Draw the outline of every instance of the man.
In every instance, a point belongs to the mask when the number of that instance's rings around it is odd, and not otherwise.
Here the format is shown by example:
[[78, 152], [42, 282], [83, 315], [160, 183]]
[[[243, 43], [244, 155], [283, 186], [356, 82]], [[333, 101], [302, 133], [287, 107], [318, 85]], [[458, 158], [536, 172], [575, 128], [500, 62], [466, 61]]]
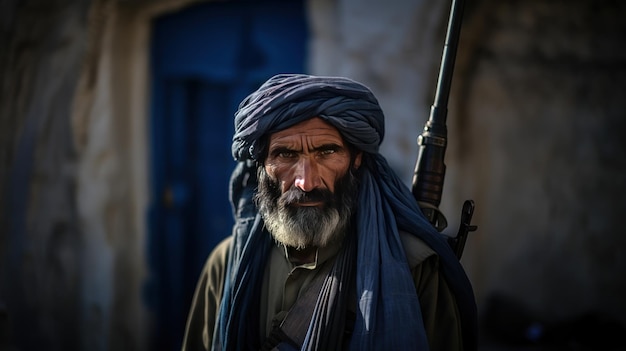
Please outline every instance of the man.
[[341, 350], [472, 350], [476, 348], [476, 308], [471, 286], [460, 264], [444, 240], [423, 216], [410, 192], [377, 151], [384, 134], [384, 117], [376, 98], [367, 87], [346, 78], [299, 75], [278, 75], [270, 79], [241, 103], [236, 114], [232, 152], [239, 163], [231, 179], [231, 199], [236, 221], [232, 236], [220, 244], [210, 255], [199, 282], [188, 319], [183, 350]]

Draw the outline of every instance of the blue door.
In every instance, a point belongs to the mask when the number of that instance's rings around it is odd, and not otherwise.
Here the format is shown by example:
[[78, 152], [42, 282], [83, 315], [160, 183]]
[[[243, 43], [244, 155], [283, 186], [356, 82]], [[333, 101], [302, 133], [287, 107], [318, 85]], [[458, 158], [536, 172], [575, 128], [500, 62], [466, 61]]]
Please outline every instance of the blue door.
[[228, 181], [234, 165], [230, 150], [233, 127], [233, 115], [239, 102], [269, 77], [278, 73], [305, 72], [307, 29], [303, 3], [299, 1], [217, 1], [198, 4], [158, 18], [153, 23], [151, 50], [151, 166], [148, 249], [150, 276], [146, 294], [153, 324], [151, 346], [155, 350], [179, 350], [194, 288], [203, 264], [211, 249], [231, 232], [232, 215], [228, 197]]

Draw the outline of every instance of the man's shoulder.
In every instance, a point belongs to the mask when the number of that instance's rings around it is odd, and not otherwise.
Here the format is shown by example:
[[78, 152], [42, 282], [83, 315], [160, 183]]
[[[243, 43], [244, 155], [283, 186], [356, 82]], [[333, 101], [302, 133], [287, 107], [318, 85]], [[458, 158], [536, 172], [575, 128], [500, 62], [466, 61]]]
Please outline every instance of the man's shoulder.
[[225, 268], [228, 257], [230, 250], [230, 246], [232, 242], [232, 236], [229, 236], [224, 239], [217, 245], [215, 247], [209, 255], [207, 259], [206, 264], [205, 270], [214, 272], [217, 270], [221, 271]]
[[413, 268], [424, 262], [428, 258], [436, 255], [436, 252], [420, 238], [407, 232], [403, 231], [399, 231], [400, 238], [406, 255], [409, 266]]
[[227, 253], [229, 249], [229, 247], [233, 239], [233, 235], [225, 237], [221, 242], [220, 242], [215, 246], [211, 254], [212, 255], [220, 254], [223, 255]]

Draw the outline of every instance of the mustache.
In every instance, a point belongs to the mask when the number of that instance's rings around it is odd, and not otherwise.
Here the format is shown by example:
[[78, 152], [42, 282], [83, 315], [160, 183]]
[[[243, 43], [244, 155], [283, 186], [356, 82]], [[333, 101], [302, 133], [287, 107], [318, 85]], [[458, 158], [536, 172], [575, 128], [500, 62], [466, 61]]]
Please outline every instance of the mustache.
[[313, 202], [321, 202], [327, 204], [331, 204], [334, 200], [333, 194], [327, 189], [314, 189], [308, 192], [306, 192], [297, 187], [293, 186], [283, 193], [278, 200], [279, 206], [285, 207], [300, 203]]

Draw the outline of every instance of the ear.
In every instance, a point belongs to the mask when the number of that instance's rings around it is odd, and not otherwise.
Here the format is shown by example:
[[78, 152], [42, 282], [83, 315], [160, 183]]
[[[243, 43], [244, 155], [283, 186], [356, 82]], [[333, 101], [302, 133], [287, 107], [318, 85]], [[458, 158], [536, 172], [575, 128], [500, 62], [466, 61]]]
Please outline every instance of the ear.
[[362, 152], [358, 152], [356, 156], [355, 155], [354, 164], [354, 170], [359, 169], [360, 165], [361, 165], [362, 157]]

